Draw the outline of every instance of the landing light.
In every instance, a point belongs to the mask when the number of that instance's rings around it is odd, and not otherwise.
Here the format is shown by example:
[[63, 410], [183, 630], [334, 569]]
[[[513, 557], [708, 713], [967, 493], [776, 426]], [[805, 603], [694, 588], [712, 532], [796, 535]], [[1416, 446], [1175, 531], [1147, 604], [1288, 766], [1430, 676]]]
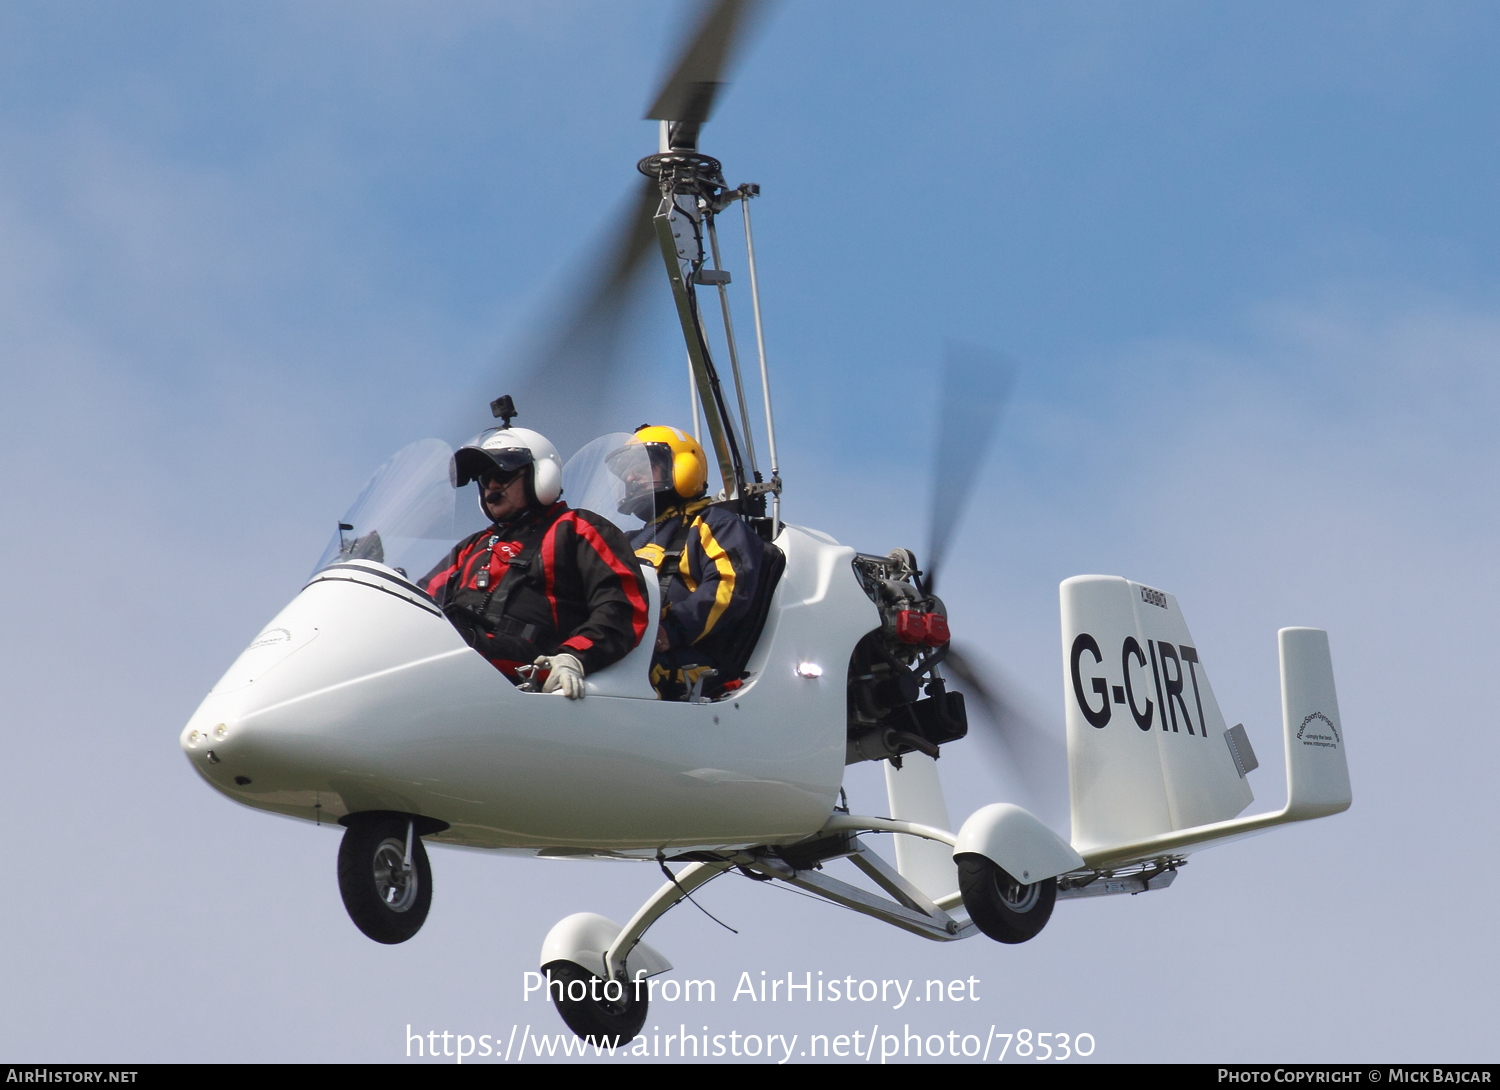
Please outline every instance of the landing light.
[[811, 679], [815, 679], [821, 677], [823, 673], [823, 668], [819, 664], [811, 662], [802, 662], [797, 665], [795, 669], [796, 674], [801, 677]]

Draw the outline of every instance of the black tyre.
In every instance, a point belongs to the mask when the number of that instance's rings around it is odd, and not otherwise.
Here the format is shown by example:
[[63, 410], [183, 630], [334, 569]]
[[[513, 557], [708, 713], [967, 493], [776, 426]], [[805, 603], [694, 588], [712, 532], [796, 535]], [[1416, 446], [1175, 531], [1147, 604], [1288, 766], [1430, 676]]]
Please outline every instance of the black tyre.
[[609, 982], [572, 962], [555, 960], [542, 968], [548, 982], [548, 991], [562, 1018], [573, 1032], [590, 1043], [607, 1047], [619, 1047], [632, 1041], [644, 1025], [648, 1011], [647, 988], [643, 982], [639, 988], [623, 982]]
[[966, 854], [957, 858], [960, 890], [965, 908], [973, 921], [984, 934], [997, 941], [1009, 944], [1022, 943], [1036, 936], [1049, 920], [1055, 904], [1057, 889], [1055, 877], [1024, 885], [990, 860], [977, 854]]
[[409, 821], [397, 815], [351, 821], [340, 845], [338, 860], [338, 881], [344, 905], [355, 925], [368, 937], [383, 944], [397, 944], [412, 938], [422, 926], [430, 909], [432, 884], [429, 862], [420, 835], [412, 834], [410, 867], [405, 864]]

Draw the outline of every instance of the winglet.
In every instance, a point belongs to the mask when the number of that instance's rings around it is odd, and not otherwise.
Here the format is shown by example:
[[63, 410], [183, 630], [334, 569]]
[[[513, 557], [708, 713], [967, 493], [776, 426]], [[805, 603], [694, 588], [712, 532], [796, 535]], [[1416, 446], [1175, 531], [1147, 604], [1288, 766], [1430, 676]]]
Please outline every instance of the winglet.
[[1282, 814], [1285, 821], [1304, 820], [1340, 812], [1351, 806], [1352, 796], [1327, 636], [1324, 630], [1305, 628], [1285, 628], [1278, 632], [1288, 788], [1288, 803]]

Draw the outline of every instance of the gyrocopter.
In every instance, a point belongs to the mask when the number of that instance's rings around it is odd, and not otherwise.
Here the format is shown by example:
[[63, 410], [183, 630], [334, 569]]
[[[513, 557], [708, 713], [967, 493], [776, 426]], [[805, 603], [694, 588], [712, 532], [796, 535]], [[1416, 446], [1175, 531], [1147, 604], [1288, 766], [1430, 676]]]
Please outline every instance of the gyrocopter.
[[[864, 553], [780, 518], [782, 493], [750, 216], [757, 185], [727, 185], [720, 162], [697, 148], [729, 59], [758, 7], [747, 0], [717, 0], [646, 115], [660, 122], [658, 150], [639, 162], [643, 182], [611, 263], [572, 333], [534, 361], [532, 373], [590, 389], [589, 352], [609, 340], [626, 282], [643, 263], [661, 261], [685, 340], [692, 388], [721, 488], [714, 501], [755, 529], [768, 557], [731, 678], [695, 688], [685, 700], [660, 700], [648, 678], [662, 592], [648, 577], [650, 625], [633, 652], [587, 678], [584, 700], [515, 685], [468, 645], [416, 577], [482, 521], [471, 494], [450, 484], [451, 446], [436, 438], [411, 444], [383, 465], [344, 518], [309, 582], [231, 665], [180, 733], [192, 767], [218, 791], [247, 806], [344, 829], [337, 870], [343, 900], [358, 928], [380, 943], [405, 942], [423, 926], [432, 896], [429, 842], [536, 856], [644, 860], [667, 868], [668, 880], [624, 925], [587, 912], [562, 919], [544, 939], [539, 963], [563, 1019], [581, 1037], [630, 1040], [645, 1022], [650, 992], [639, 985], [672, 965], [643, 939], [653, 923], [705, 882], [729, 873], [785, 884], [936, 942], [976, 936], [1017, 944], [1040, 933], [1059, 900], [1166, 889], [1190, 852], [1274, 826], [1344, 811], [1352, 800], [1326, 633], [1294, 627], [1279, 632], [1288, 803], [1278, 812], [1244, 817], [1255, 759], [1243, 726], [1228, 726], [1209, 683], [1211, 658], [1197, 648], [1173, 595], [1120, 577], [1081, 575], [1061, 583], [1061, 642], [1072, 839], [1066, 840], [1017, 804], [987, 804], [951, 830], [935, 758], [967, 735], [966, 695], [995, 714], [998, 688], [952, 645], [936, 577], [973, 478], [949, 479], [936, 491], [928, 552]], [[983, 446], [1005, 394], [1005, 367], [988, 353], [949, 349], [946, 441]], [[631, 437], [601, 430], [591, 410], [564, 421], [577, 449], [562, 471], [562, 492], [576, 506], [617, 518], [624, 480], [611, 458]], [[721, 266], [717, 221], [733, 211], [744, 227], [767, 460], [760, 462], [728, 303], [731, 273]], [[884, 761], [888, 814], [861, 816], [840, 801], [846, 767]], [[895, 834], [894, 864], [874, 852], [870, 833]], [[827, 872], [840, 859], [855, 868], [848, 882]]]

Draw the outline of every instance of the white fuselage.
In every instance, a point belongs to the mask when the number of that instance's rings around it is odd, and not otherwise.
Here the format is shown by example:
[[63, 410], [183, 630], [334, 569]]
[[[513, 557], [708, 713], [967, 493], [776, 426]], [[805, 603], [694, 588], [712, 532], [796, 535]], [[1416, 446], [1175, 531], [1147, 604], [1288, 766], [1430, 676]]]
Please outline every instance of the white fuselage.
[[518, 849], [552, 855], [589, 855], [789, 841], [814, 833], [829, 818], [842, 780], [845, 754], [847, 665], [855, 642], [881, 622], [850, 568], [854, 551], [816, 533], [787, 525], [776, 542], [788, 559], [745, 683], [729, 700], [697, 704], [658, 701], [647, 681], [659, 596], [649, 568], [652, 625], [630, 656], [589, 678], [585, 700], [521, 691], [470, 648], [436, 608], [387, 567], [362, 562], [322, 572], [270, 623], [210, 692], [182, 732], [181, 745], [195, 769], [219, 791], [247, 805], [311, 821], [334, 822], [352, 812], [387, 810], [433, 818], [449, 826], [431, 840], [476, 847]]

